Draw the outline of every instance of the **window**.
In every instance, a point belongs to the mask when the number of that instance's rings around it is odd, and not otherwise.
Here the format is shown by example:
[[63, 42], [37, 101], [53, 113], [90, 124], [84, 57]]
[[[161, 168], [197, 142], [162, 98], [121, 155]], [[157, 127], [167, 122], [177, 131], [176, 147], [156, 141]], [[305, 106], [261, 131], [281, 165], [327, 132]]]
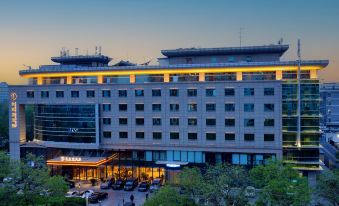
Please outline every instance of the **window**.
[[160, 126], [162, 122], [161, 119], [162, 118], [152, 118], [153, 126]]
[[274, 134], [264, 134], [264, 141], [274, 141], [275, 137]]
[[188, 140], [197, 140], [197, 133], [188, 133]]
[[170, 104], [170, 111], [173, 112], [179, 112], [179, 104]]
[[144, 95], [144, 90], [142, 89], [136, 89], [135, 92], [135, 96], [138, 97], [143, 97]]
[[119, 132], [119, 138], [125, 139], [128, 138], [128, 132]]
[[138, 111], [144, 111], [144, 104], [135, 104], [135, 110]]
[[103, 104], [102, 107], [104, 112], [112, 111], [111, 110], [111, 104]]
[[197, 124], [197, 119], [195, 118], [188, 118], [188, 125], [191, 126], [196, 126]]
[[215, 111], [216, 109], [216, 104], [212, 103], [208, 103], [207, 105], [206, 103], [206, 111]]
[[144, 125], [144, 118], [136, 118], [136, 119], [135, 122], [136, 120], [136, 125]]
[[234, 141], [235, 139], [235, 134], [233, 133], [225, 133], [225, 140], [230, 141]]
[[197, 89], [187, 89], [187, 96], [192, 97], [197, 96]]
[[152, 96], [155, 97], [160, 97], [161, 95], [161, 89], [152, 89]]
[[206, 82], [211, 81], [236, 81], [236, 73], [234, 72], [223, 72], [219, 73], [205, 73], [205, 80]]
[[102, 90], [102, 97], [110, 97], [111, 95], [111, 91], [109, 90]]
[[160, 112], [161, 110], [161, 104], [152, 104], [152, 111], [155, 112]]
[[162, 139], [162, 133], [160, 132], [153, 132], [153, 139]]
[[244, 119], [244, 126], [247, 127], [254, 127], [254, 124], [255, 120], [253, 119]]
[[235, 119], [233, 118], [226, 118], [225, 121], [225, 126], [228, 127], [234, 127], [235, 125]]
[[187, 73], [183, 74], [170, 74], [170, 82], [195, 82], [199, 81], [199, 73]]
[[170, 118], [170, 125], [173, 126], [178, 126], [179, 124], [179, 118]]
[[264, 122], [264, 126], [267, 127], [273, 127], [275, 123], [274, 124], [274, 119], [265, 119]]
[[95, 91], [93, 90], [87, 90], [86, 93], [88, 98], [94, 98], [95, 96]]
[[119, 118], [119, 125], [127, 125], [128, 123], [128, 118]]
[[170, 96], [175, 96], [175, 97], [179, 96], [179, 90], [177, 89], [170, 89]]
[[209, 97], [215, 97], [216, 95], [216, 89], [212, 88], [208, 88], [210, 89], [206, 89], [206, 96]]
[[121, 97], [127, 97], [127, 90], [118, 90], [118, 96]]
[[234, 96], [235, 94], [235, 89], [233, 88], [225, 88], [224, 91], [224, 95], [227, 96]]
[[274, 96], [274, 88], [264, 88], [264, 96]]
[[119, 104], [119, 111], [127, 111], [127, 104]]
[[144, 135], [145, 137], [144, 132], [136, 132], [136, 138], [139, 139], [144, 139]]
[[267, 112], [274, 112], [274, 104], [264, 104], [264, 111]]
[[48, 98], [49, 96], [49, 91], [41, 91], [41, 98]]
[[250, 103], [246, 103], [245, 105], [244, 103], [244, 112], [254, 112], [254, 104]]
[[247, 141], [254, 141], [255, 137], [255, 135], [253, 134], [244, 134], [244, 140]]
[[244, 96], [254, 96], [254, 88], [244, 88]]
[[27, 91], [26, 94], [27, 98], [34, 98], [34, 91]]
[[111, 125], [111, 118], [103, 118], [103, 124], [106, 125]]
[[188, 106], [188, 111], [191, 112], [197, 111], [197, 104], [195, 103], [189, 103]]
[[215, 126], [216, 124], [216, 119], [215, 119], [210, 118], [206, 119], [206, 126]]
[[206, 140], [216, 140], [216, 133], [206, 133]]
[[170, 139], [175, 140], [179, 139], [179, 133], [177, 132], [171, 132], [170, 135]]
[[235, 104], [231, 103], [225, 103], [225, 112], [234, 112], [235, 110]]
[[56, 91], [56, 98], [63, 98], [64, 96], [64, 91]]
[[74, 98], [79, 98], [79, 91], [71, 91], [71, 97]]
[[103, 131], [103, 137], [106, 138], [111, 138], [111, 131]]

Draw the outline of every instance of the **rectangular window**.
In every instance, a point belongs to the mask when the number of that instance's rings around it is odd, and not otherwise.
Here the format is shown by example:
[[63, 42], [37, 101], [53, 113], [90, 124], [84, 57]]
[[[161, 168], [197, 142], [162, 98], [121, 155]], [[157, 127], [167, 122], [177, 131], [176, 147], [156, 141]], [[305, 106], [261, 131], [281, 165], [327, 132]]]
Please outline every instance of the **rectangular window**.
[[174, 140], [178, 140], [179, 138], [179, 133], [177, 132], [171, 132], [170, 135], [170, 139]]
[[199, 73], [188, 73], [184, 74], [170, 74], [170, 82], [192, 82], [199, 81]]
[[235, 94], [235, 89], [233, 88], [225, 88], [224, 91], [224, 95], [227, 96], [234, 96]]
[[128, 138], [128, 132], [119, 132], [119, 138], [125, 139]]
[[264, 96], [274, 96], [274, 88], [264, 88]]
[[208, 118], [206, 120], [206, 126], [216, 126], [216, 119]]
[[138, 111], [144, 111], [144, 104], [135, 104], [135, 110]]
[[179, 118], [170, 118], [170, 125], [173, 126], [178, 126], [179, 124]]
[[205, 73], [205, 81], [236, 81], [236, 73], [234, 72], [227, 72], [223, 73]]
[[111, 104], [102, 104], [102, 108], [104, 112], [112, 111], [111, 110]]
[[74, 98], [79, 98], [79, 91], [71, 91], [71, 97]]
[[86, 93], [88, 98], [94, 98], [95, 96], [95, 91], [93, 90], [87, 90]]
[[197, 111], [197, 104], [195, 103], [189, 103], [188, 106], [188, 110], [189, 112], [193, 112]]
[[264, 104], [264, 111], [267, 112], [274, 112], [274, 104]]
[[235, 110], [235, 104], [231, 103], [225, 103], [225, 112], [234, 112]]
[[162, 139], [162, 133], [160, 132], [153, 132], [153, 139]]
[[119, 104], [119, 111], [127, 111], [127, 104]]
[[187, 89], [187, 95], [188, 97], [192, 97], [197, 96], [197, 89]]
[[160, 82], [164, 82], [164, 75], [162, 74], [146, 74], [142, 75], [135, 75], [135, 83], [143, 83]]
[[144, 118], [137, 118], [135, 119], [136, 125], [144, 125]]
[[216, 140], [216, 133], [206, 133], [206, 140]]
[[208, 88], [207, 90], [206, 88], [206, 96], [209, 97], [215, 97], [216, 95], [216, 89], [212, 88]]
[[197, 133], [188, 133], [188, 140], [197, 140]]
[[152, 96], [155, 97], [160, 97], [161, 95], [161, 89], [152, 89]]
[[255, 120], [253, 119], [244, 119], [244, 126], [247, 127], [254, 127], [255, 123], [254, 124]]
[[152, 118], [153, 126], [160, 126], [162, 123], [161, 118]]
[[72, 84], [97, 84], [97, 76], [73, 76], [72, 79]]
[[128, 118], [119, 118], [119, 125], [127, 125], [128, 123]]
[[111, 131], [103, 131], [103, 137], [106, 138], [111, 138]]
[[111, 125], [111, 118], [103, 118], [103, 125]]
[[170, 89], [169, 92], [170, 92], [170, 96], [176, 97], [179, 96], [179, 90], [177, 89]]
[[118, 96], [121, 97], [127, 97], [127, 90], [118, 90]]
[[197, 119], [195, 118], [188, 118], [188, 126], [196, 126], [197, 124]]
[[234, 127], [235, 125], [235, 119], [233, 118], [226, 118], [225, 121], [225, 126], [228, 127]]
[[216, 104], [212, 103], [208, 103], [207, 105], [206, 103], [206, 111], [210, 112], [211, 111], [216, 111]]
[[274, 134], [264, 134], [264, 141], [274, 141], [275, 137]]
[[225, 133], [225, 140], [228, 141], [234, 141], [235, 139], [235, 133]]
[[254, 88], [244, 88], [244, 96], [254, 96]]
[[274, 71], [272, 72], [242, 72], [242, 79], [243, 81], [250, 80], [275, 80], [276, 78], [276, 72]]
[[144, 90], [142, 89], [135, 89], [135, 97], [143, 97], [144, 95]]
[[275, 119], [265, 119], [264, 122], [264, 126], [267, 127], [274, 127], [274, 123], [275, 125], [274, 120]]
[[41, 91], [41, 98], [49, 98], [49, 91]]
[[161, 112], [161, 104], [152, 104], [152, 111], [155, 112]]
[[255, 137], [255, 135], [253, 134], [244, 134], [244, 140], [247, 141], [254, 141]]
[[110, 76], [104, 76], [103, 79], [103, 83], [106, 84], [129, 84], [130, 82], [130, 76], [128, 75], [112, 75]]
[[102, 97], [111, 97], [111, 91], [109, 90], [102, 90]]
[[173, 112], [179, 112], [179, 104], [170, 104], [170, 111]]
[[145, 134], [143, 133], [145, 132], [136, 132], [136, 134], [135, 134], [137, 139], [144, 139]]
[[26, 97], [29, 98], [34, 98], [34, 91], [27, 91], [26, 93]]
[[246, 103], [245, 105], [244, 103], [244, 112], [254, 112], [254, 104], [250, 103]]

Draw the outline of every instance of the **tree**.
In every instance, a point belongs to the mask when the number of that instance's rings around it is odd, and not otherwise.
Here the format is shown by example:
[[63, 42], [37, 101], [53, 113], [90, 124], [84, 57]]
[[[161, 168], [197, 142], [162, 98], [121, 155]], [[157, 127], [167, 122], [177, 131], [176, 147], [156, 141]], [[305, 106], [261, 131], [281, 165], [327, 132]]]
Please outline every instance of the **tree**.
[[298, 172], [289, 165], [285, 165], [280, 161], [270, 161], [265, 165], [260, 165], [250, 170], [250, 177], [255, 186], [262, 189], [258, 202], [259, 205], [275, 205], [279, 206], [302, 205], [308, 205], [310, 201], [310, 197], [311, 191], [308, 185], [307, 179], [300, 176]]
[[178, 177], [179, 179], [179, 185], [184, 189], [186, 194], [190, 196], [188, 197], [198, 202], [201, 197], [203, 193], [203, 177], [199, 168], [195, 167], [192, 168], [186, 167], [179, 173]]
[[339, 170], [337, 169], [332, 171], [327, 171], [320, 175], [317, 183], [317, 187], [316, 191], [319, 196], [327, 200], [334, 206], [338, 206], [339, 204]]
[[9, 117], [8, 110], [8, 104], [6, 103], [0, 103], [0, 149], [3, 149], [7, 151], [8, 149], [9, 125], [9, 120], [8, 122]]
[[193, 206], [195, 205], [192, 200], [183, 195], [180, 195], [176, 189], [170, 186], [163, 186], [158, 192], [152, 196], [145, 202], [144, 206], [174, 206], [172, 205], [181, 206]]

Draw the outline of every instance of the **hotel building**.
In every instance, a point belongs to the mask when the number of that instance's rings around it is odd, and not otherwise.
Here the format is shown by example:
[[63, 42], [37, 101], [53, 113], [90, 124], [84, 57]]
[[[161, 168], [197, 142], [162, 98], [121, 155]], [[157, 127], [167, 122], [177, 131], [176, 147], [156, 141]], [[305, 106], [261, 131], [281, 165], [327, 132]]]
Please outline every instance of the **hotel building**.
[[[59, 56], [50, 59], [58, 65], [43, 65], [36, 69], [20, 70], [20, 76], [28, 79], [29, 85], [9, 86], [11, 112], [10, 117], [10, 152], [12, 157], [17, 159], [24, 156], [27, 151], [44, 155], [53, 173], [63, 174], [75, 179], [104, 178], [111, 176], [120, 177], [136, 176], [141, 179], [162, 177], [173, 182], [176, 173], [185, 165], [201, 165], [221, 162], [250, 167], [262, 163], [269, 158], [282, 159], [306, 174], [310, 171], [320, 171], [319, 163], [319, 110], [320, 98], [317, 72], [328, 65], [328, 60], [309, 60], [301, 62], [300, 88], [301, 92], [300, 129], [300, 136], [298, 136], [298, 97], [298, 61], [280, 61], [281, 56], [288, 50], [289, 45], [270, 45], [264, 46], [214, 48], [197, 48], [162, 50], [163, 58], [159, 58], [159, 65], [137, 65], [123, 61], [109, 67], [110, 58], [99, 53], [92, 55], [77, 55], [71, 56], [64, 52]], [[33, 107], [34, 141], [28, 141], [26, 137], [25, 107]]]

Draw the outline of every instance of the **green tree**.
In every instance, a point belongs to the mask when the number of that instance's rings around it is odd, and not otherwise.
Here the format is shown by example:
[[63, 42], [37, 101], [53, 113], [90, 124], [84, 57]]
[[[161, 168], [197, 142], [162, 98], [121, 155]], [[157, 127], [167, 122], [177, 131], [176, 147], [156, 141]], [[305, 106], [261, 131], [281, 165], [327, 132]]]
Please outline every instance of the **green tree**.
[[173, 205], [180, 206], [193, 206], [195, 205], [194, 202], [185, 196], [184, 195], [180, 195], [176, 189], [170, 186], [163, 186], [158, 192], [153, 195], [145, 202], [144, 206], [175, 206]]
[[8, 104], [6, 103], [0, 103], [0, 149], [4, 149], [4, 150], [8, 151], [8, 147], [9, 127]]
[[203, 191], [204, 182], [203, 177], [199, 168], [195, 167], [192, 168], [186, 167], [178, 174], [179, 180], [179, 184], [184, 190], [185, 188], [185, 193], [192, 199], [198, 202], [201, 197], [202, 197]]
[[317, 182], [317, 187], [316, 191], [319, 196], [327, 200], [334, 206], [335, 206], [339, 205], [339, 170], [337, 169], [332, 171], [327, 171], [320, 175], [319, 178]]

